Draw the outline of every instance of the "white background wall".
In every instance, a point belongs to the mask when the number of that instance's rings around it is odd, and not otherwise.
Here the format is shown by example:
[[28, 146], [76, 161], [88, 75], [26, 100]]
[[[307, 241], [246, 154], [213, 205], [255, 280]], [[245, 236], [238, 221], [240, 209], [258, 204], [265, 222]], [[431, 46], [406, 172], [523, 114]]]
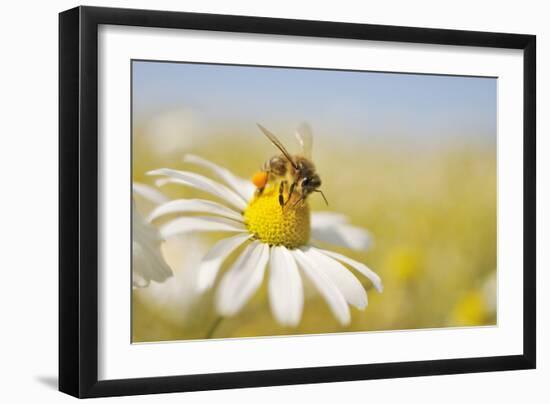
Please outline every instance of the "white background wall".
[[[29, 1], [4, 3], [0, 31], [2, 56], [0, 64], [0, 98], [1, 102], [0, 135], [0, 274], [3, 281], [0, 294], [0, 400], [7, 403], [24, 402], [68, 402], [70, 398], [56, 391], [57, 367], [57, 69], [57, 13], [80, 3], [63, 0], [56, 3]], [[546, 385], [550, 379], [550, 319], [550, 276], [547, 269], [550, 263], [550, 190], [548, 176], [550, 161], [546, 156], [550, 149], [548, 111], [550, 107], [550, 27], [544, 1], [525, 1], [517, 2], [463, 0], [456, 2], [417, 0], [363, 2], [342, 0], [329, 3], [283, 0], [268, 2], [246, 0], [218, 1], [214, 0], [160, 1], [89, 1], [88, 5], [160, 9], [297, 18], [458, 29], [528, 33], [538, 35], [538, 126], [538, 366], [538, 370], [326, 384], [163, 395], [109, 399], [118, 402], [174, 402], [207, 403], [211, 402], [270, 403], [310, 401], [333, 403], [338, 401], [451, 403], [480, 402], [548, 402], [550, 394]]]

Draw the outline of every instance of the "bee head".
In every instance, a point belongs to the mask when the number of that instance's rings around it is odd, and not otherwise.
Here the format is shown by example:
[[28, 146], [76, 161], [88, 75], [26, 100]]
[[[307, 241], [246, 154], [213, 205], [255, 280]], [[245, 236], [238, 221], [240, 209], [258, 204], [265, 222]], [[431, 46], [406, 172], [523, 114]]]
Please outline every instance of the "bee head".
[[323, 192], [319, 188], [322, 183], [320, 178], [318, 174], [314, 174], [304, 178], [301, 183], [302, 192], [304, 197], [310, 194], [315, 192], [320, 193], [328, 207], [328, 202]]
[[308, 190], [308, 193], [312, 192], [316, 189], [320, 187], [322, 182], [319, 176], [320, 175], [315, 174], [314, 175], [305, 177], [302, 181], [301, 184], [302, 188]]

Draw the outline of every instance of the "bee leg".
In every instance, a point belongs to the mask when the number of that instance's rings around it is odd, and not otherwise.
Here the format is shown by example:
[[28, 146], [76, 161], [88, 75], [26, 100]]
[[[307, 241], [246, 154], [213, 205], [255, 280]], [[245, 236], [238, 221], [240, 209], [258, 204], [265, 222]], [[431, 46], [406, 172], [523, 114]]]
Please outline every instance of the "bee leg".
[[302, 194], [291, 206], [291, 208], [293, 208], [297, 206], [301, 201], [302, 205], [305, 203], [305, 198]]
[[300, 206], [303, 207], [305, 204], [305, 202], [307, 195], [308, 194], [302, 193], [301, 198], [300, 197], [301, 202]]
[[261, 196], [265, 187], [258, 187], [260, 188], [256, 188], [256, 196]]
[[285, 203], [284, 198], [284, 190], [286, 186], [289, 183], [285, 180], [284, 180], [280, 182], [279, 191], [279, 196], [278, 198], [281, 208], [284, 208]]
[[296, 186], [296, 182], [293, 182], [290, 187], [287, 200], [285, 203], [285, 204], [289, 202], [290, 201], [293, 194]]

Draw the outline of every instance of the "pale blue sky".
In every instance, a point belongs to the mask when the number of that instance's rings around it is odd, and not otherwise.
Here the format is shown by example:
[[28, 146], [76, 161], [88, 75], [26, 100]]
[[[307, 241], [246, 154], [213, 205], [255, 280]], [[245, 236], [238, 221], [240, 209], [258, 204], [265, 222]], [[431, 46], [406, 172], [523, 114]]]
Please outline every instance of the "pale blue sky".
[[322, 126], [338, 133], [375, 136], [390, 140], [396, 137], [417, 140], [421, 137], [428, 141], [454, 137], [494, 142], [496, 138], [496, 101], [497, 79], [489, 78], [362, 72], [257, 67], [245, 66], [133, 61], [133, 79], [134, 119], [138, 121], [154, 112], [175, 107], [190, 108], [211, 122], [253, 126], [257, 122], [287, 121], [294, 122], [307, 121], [318, 127]]

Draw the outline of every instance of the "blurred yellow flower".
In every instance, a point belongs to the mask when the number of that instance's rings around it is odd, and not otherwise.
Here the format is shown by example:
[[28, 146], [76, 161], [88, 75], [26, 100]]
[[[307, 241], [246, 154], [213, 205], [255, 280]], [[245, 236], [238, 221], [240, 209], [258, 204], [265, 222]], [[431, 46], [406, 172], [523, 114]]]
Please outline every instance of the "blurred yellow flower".
[[452, 323], [459, 326], [479, 325], [484, 323], [486, 312], [486, 307], [482, 293], [479, 291], [473, 291], [468, 293], [458, 301], [454, 308], [451, 316], [452, 318]]
[[419, 276], [422, 271], [422, 267], [423, 257], [420, 251], [414, 249], [408, 246], [400, 246], [392, 248], [389, 253], [386, 259], [385, 266], [391, 278], [398, 282], [407, 282]]
[[481, 287], [475, 289], [467, 293], [456, 303], [451, 315], [450, 323], [454, 325], [467, 326], [484, 325], [494, 317], [496, 313], [496, 281], [494, 273], [485, 280]]

